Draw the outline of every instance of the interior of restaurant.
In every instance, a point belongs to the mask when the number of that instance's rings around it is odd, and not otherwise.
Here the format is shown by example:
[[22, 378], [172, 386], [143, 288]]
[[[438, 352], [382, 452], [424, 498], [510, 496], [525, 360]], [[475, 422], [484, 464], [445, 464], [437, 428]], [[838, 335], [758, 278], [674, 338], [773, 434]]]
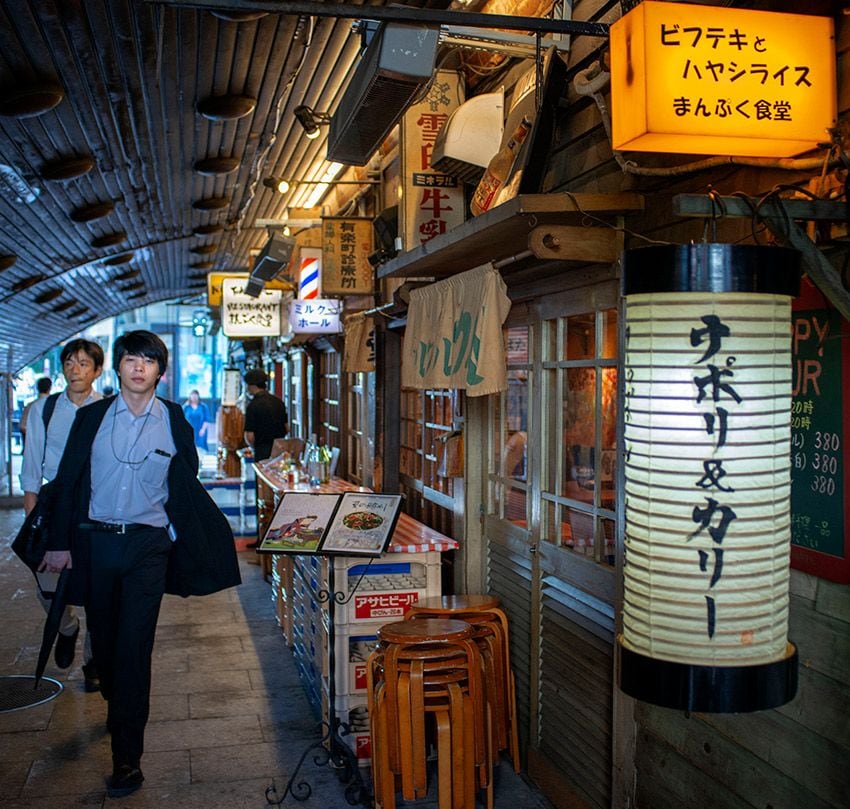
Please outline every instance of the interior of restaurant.
[[[217, 369], [215, 480], [233, 482], [256, 523], [256, 551], [239, 546], [258, 567], [309, 703], [327, 722], [331, 755], [357, 785], [352, 796], [387, 808], [431, 796], [442, 809], [499, 803], [498, 768], [520, 771], [556, 808], [846, 807], [850, 734], [850, 398], [850, 9], [842, 2], [592, 0], [413, 0], [402, 5], [236, 0], [98, 0], [82, 5], [1, 0], [4, 61], [0, 68], [0, 264], [5, 292], [0, 299], [0, 446], [7, 483], [12, 472], [10, 392], [18, 371], [56, 345], [140, 304], [170, 301], [205, 313], [204, 333], [226, 339], [226, 368]], [[289, 437], [257, 464], [245, 446], [243, 373], [261, 368], [289, 414]], [[733, 293], [746, 336], [774, 317], [755, 315], [762, 297], [776, 297], [776, 347], [738, 345], [719, 362], [718, 307]], [[691, 366], [710, 362], [714, 396], [700, 388], [691, 413], [703, 431], [664, 422], [679, 383], [701, 386]], [[776, 360], [782, 367], [739, 396], [739, 380]], [[734, 404], [778, 400], [736, 423]], [[676, 501], [693, 464], [704, 476]], [[758, 444], [769, 420], [776, 459]], [[739, 539], [714, 514], [748, 525]], [[787, 285], [778, 269], [793, 252]], [[747, 507], [767, 503], [750, 525]]]

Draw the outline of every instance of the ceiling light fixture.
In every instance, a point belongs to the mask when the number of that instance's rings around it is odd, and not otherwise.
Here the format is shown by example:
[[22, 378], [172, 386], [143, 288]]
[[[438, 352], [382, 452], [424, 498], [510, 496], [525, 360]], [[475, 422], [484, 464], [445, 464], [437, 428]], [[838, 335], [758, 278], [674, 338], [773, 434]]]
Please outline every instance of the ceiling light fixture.
[[306, 105], [299, 105], [293, 111], [296, 118], [304, 130], [306, 138], [313, 140], [319, 137], [320, 133], [319, 126], [329, 124], [331, 119], [330, 114], [323, 112], [318, 112]]
[[290, 190], [291, 186], [287, 180], [272, 176], [263, 179], [262, 183], [264, 187], [277, 191], [278, 193], [285, 194]]

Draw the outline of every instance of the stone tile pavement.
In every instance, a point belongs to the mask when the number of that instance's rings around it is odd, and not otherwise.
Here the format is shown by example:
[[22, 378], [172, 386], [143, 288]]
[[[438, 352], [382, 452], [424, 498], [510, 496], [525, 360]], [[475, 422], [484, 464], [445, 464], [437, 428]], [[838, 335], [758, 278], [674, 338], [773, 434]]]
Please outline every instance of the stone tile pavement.
[[[40, 706], [0, 713], [0, 805], [1, 809], [143, 808], [194, 809], [261, 809], [268, 806], [264, 792], [274, 782], [280, 795], [302, 752], [318, 737], [318, 726], [300, 684], [291, 655], [276, 624], [269, 589], [250, 551], [239, 554], [244, 583], [241, 587], [209, 597], [193, 599], [166, 598], [161, 612], [153, 661], [152, 710], [142, 765], [146, 778], [143, 788], [125, 799], [107, 798], [103, 778], [112, 768], [105, 722], [105, 704], [99, 695], [83, 691], [80, 647], [73, 667], [60, 672], [51, 660], [45, 673], [66, 685], [60, 696]], [[33, 673], [44, 616], [35, 598], [32, 578], [8, 547], [22, 519], [21, 506], [0, 510], [0, 676]], [[313, 788], [311, 797], [301, 804], [288, 797], [282, 806], [329, 809], [347, 806], [341, 785], [330, 767], [316, 768], [308, 760], [301, 772]], [[546, 809], [547, 802], [505, 763], [498, 768], [495, 809]], [[437, 801], [428, 799], [411, 803], [399, 802], [399, 807], [431, 809]]]

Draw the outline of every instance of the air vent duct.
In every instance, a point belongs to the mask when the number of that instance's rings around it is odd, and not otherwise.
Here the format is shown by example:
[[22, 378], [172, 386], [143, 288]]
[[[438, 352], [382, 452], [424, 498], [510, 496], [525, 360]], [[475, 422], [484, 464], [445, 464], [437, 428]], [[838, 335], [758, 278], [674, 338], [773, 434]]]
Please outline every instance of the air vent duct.
[[295, 244], [293, 239], [273, 234], [269, 239], [256, 259], [250, 276], [262, 282], [270, 281], [288, 266]]
[[361, 55], [360, 62], [330, 122], [327, 157], [329, 161], [355, 165], [365, 165], [421, 90], [430, 80], [433, 73], [440, 29], [423, 25], [384, 23], [379, 26]]
[[474, 96], [453, 111], [437, 135], [432, 154], [431, 166], [438, 171], [454, 176], [466, 183], [477, 184], [490, 160], [499, 150], [503, 133], [504, 109], [504, 93], [502, 88], [496, 92]]

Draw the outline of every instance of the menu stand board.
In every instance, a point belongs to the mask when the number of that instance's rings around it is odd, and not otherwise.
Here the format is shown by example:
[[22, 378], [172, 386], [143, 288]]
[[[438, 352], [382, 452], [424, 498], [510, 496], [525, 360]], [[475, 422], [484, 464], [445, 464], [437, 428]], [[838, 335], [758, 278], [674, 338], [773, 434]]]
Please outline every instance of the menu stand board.
[[804, 277], [800, 295], [792, 305], [793, 374], [791, 459], [792, 463], [791, 510], [791, 567], [835, 582], [850, 583], [850, 325], [808, 279]]
[[306, 555], [336, 555], [377, 557], [385, 552], [391, 540], [399, 515], [402, 498], [400, 494], [379, 494], [367, 492], [348, 492], [341, 494], [301, 492], [285, 492], [281, 496], [274, 514], [258, 547], [258, 552]]

